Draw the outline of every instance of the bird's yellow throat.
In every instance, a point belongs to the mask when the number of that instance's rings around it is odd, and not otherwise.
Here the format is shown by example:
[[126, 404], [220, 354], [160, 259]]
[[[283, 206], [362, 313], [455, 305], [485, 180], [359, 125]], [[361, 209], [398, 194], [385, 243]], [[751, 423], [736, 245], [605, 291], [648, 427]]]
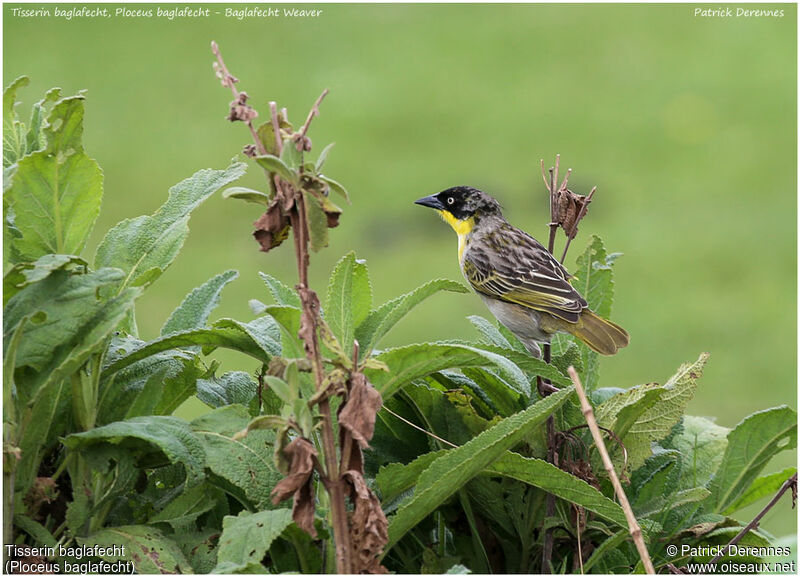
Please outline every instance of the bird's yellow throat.
[[475, 225], [475, 220], [473, 216], [463, 220], [458, 219], [448, 211], [442, 210], [438, 210], [439, 213], [442, 219], [449, 224], [458, 235], [458, 254], [459, 262], [461, 262], [463, 257], [463, 253], [466, 247], [466, 237], [473, 229]]

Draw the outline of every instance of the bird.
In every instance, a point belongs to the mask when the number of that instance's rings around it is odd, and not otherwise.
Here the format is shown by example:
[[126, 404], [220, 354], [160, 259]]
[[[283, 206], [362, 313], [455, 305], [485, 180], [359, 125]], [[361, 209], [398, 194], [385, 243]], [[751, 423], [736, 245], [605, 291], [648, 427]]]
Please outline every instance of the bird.
[[629, 344], [629, 334], [621, 327], [589, 310], [587, 302], [569, 282], [572, 277], [544, 246], [527, 233], [511, 225], [503, 215], [498, 200], [480, 190], [469, 186], [457, 186], [416, 200], [415, 204], [435, 209], [458, 235], [458, 260], [463, 275], [472, 288], [481, 298], [495, 318], [516, 336], [532, 356], [541, 358], [540, 344], [549, 343], [553, 334], [560, 332], [569, 333], [582, 341], [591, 349], [603, 355], [612, 355]]

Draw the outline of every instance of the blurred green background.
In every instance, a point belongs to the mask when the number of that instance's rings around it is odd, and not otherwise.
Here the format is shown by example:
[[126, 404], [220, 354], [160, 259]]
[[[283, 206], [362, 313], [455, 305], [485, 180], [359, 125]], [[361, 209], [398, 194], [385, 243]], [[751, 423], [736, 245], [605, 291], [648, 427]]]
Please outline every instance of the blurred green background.
[[[119, 220], [155, 211], [170, 186], [203, 167], [223, 168], [250, 139], [245, 127], [224, 121], [230, 94], [212, 75], [209, 42], [216, 39], [231, 70], [264, 118], [271, 99], [289, 108], [290, 118], [299, 125], [323, 87], [332, 90], [310, 132], [316, 150], [335, 140], [325, 171], [348, 187], [352, 198], [328, 249], [312, 258], [312, 282], [320, 291], [333, 263], [350, 249], [368, 261], [378, 304], [437, 276], [460, 279], [454, 234], [432, 213], [412, 204], [414, 199], [460, 183], [482, 187], [499, 198], [512, 222], [544, 240], [549, 213], [539, 171], [540, 157], [550, 165], [558, 152], [564, 168], [573, 166], [572, 189], [585, 195], [593, 184], [599, 188], [567, 264], [572, 264], [592, 233], [602, 235], [610, 251], [624, 252], [617, 265], [614, 317], [633, 336], [630, 347], [602, 362], [602, 386], [624, 386], [667, 379], [680, 364], [710, 350], [711, 360], [689, 411], [730, 427], [755, 410], [785, 403], [796, 407], [796, 187], [796, 6], [783, 3], [784, 18], [695, 18], [695, 5], [320, 5], [317, 18], [225, 18], [224, 11], [246, 5], [212, 5], [210, 18], [168, 20], [156, 18], [63, 19], [15, 17], [8, 3], [4, 9], [4, 84], [25, 73], [33, 82], [23, 93], [22, 115], [50, 86], [59, 85], [69, 94], [87, 88], [86, 148], [105, 170], [105, 194], [102, 212], [86, 254], [90, 255], [106, 230]], [[171, 311], [192, 288], [225, 269], [239, 269], [241, 277], [225, 290], [218, 315], [249, 319], [248, 298], [269, 299], [255, 272], [263, 270], [293, 284], [295, 259], [288, 245], [265, 256], [250, 236], [258, 208], [216, 196], [194, 213], [190, 237], [178, 261], [141, 300], [136, 313], [143, 338], [153, 338]], [[441, 294], [421, 306], [389, 336], [389, 344], [477, 336], [465, 316], [488, 313], [475, 295]], [[796, 517], [785, 503], [769, 514], [763, 527], [778, 534], [796, 533]], [[226, 368], [254, 369], [240, 357], [224, 357]], [[251, 170], [241, 185], [263, 188], [259, 171]], [[767, 471], [795, 463], [793, 454], [784, 454]]]

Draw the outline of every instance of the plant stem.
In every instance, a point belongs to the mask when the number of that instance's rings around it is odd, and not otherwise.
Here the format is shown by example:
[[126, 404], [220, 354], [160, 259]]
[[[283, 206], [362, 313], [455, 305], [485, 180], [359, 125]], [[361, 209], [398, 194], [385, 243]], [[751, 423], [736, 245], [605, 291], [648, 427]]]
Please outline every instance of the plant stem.
[[608, 453], [592, 409], [581, 383], [578, 375], [573, 366], [568, 367], [568, 373], [574, 385], [579, 398], [583, 414], [588, 425], [596, 446], [620, 504], [623, 509], [629, 528], [629, 532], [636, 546], [645, 570], [649, 574], [656, 574], [642, 535], [641, 529], [631, 507], [626, 494], [620, 482]]
[[[337, 573], [343, 574], [352, 573], [350, 565], [349, 529], [345, 501], [344, 488], [339, 469], [329, 400], [325, 398], [318, 405], [322, 420], [322, 433], [324, 458], [327, 477], [326, 488], [330, 494], [333, 535], [336, 549], [336, 563]], [[301, 302], [306, 313], [311, 315], [315, 321], [313, 329], [306, 337], [307, 356], [311, 363], [317, 391], [321, 390], [323, 378], [322, 360], [319, 347], [316, 322], [318, 311], [311, 309], [312, 301], [308, 287], [308, 266], [309, 260], [307, 223], [305, 216], [304, 200], [301, 192], [296, 191], [295, 208], [290, 215], [295, 242]]]
[[778, 491], [762, 510], [758, 513], [750, 523], [746, 526], [726, 545], [724, 549], [713, 558], [709, 563], [715, 563], [726, 554], [731, 547], [735, 545], [750, 531], [756, 528], [763, 517], [780, 499], [786, 491], [792, 488], [794, 496], [796, 494], [797, 482], [797, 472], [793, 476], [785, 481]]

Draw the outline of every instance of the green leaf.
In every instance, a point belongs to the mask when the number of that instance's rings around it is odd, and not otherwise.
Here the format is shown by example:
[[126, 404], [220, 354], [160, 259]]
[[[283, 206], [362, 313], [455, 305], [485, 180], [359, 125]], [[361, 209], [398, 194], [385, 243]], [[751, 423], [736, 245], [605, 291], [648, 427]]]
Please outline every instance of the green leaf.
[[35, 546], [58, 547], [58, 542], [48, 530], [42, 525], [28, 516], [23, 514], [14, 515], [13, 523], [15, 527], [24, 531], [33, 538]]
[[15, 491], [25, 494], [32, 485], [48, 448], [56, 443], [58, 436], [66, 433], [69, 423], [70, 406], [68, 380], [59, 379], [48, 381], [39, 391], [38, 400], [25, 408], [19, 425], [20, 437], [18, 443], [23, 457], [17, 464], [15, 472]]
[[16, 366], [33, 369], [19, 374], [18, 392], [25, 401], [34, 399], [37, 391], [48, 383], [66, 378], [73, 373], [94, 353], [103, 347], [108, 336], [125, 317], [140, 293], [140, 289], [128, 289], [115, 298], [105, 302], [97, 298], [97, 292], [120, 281], [121, 272], [113, 269], [102, 269], [88, 274], [72, 274], [63, 270], [54, 271], [44, 280], [28, 286], [10, 299], [4, 310], [3, 320], [4, 346], [21, 319], [29, 315], [17, 353]]
[[139, 217], [122, 221], [109, 230], [98, 247], [95, 257], [95, 267], [110, 266], [122, 269], [126, 275], [122, 286], [136, 286], [154, 281], [174, 261], [188, 234], [188, 223], [191, 213], [217, 190], [242, 176], [245, 171], [244, 163], [235, 163], [224, 170], [203, 169], [170, 189], [168, 200], [152, 215]]
[[394, 463], [381, 467], [375, 479], [383, 501], [387, 502], [395, 499], [415, 486], [419, 477], [433, 462], [445, 454], [448, 450], [439, 450], [421, 455], [408, 464]]
[[511, 349], [513, 348], [509, 342], [493, 323], [482, 317], [477, 315], [472, 315], [467, 318], [483, 336], [488, 344], [494, 345], [500, 347]]
[[556, 385], [570, 386], [571, 382], [569, 378], [562, 373], [554, 366], [545, 362], [541, 359], [533, 357], [528, 353], [486, 344], [475, 344], [474, 347], [503, 357], [512, 362], [526, 373], [529, 380], [533, 377], [537, 375], [549, 380]]
[[227, 405], [236, 404], [247, 405], [256, 394], [258, 385], [250, 375], [242, 371], [235, 371], [225, 373], [219, 377], [214, 376], [197, 380], [197, 398], [212, 408], [217, 408]]
[[30, 81], [27, 76], [20, 76], [13, 81], [9, 86], [4, 89], [3, 98], [3, 167], [5, 168], [14, 164], [25, 154], [26, 148], [26, 142], [23, 134], [24, 128], [18, 120], [16, 112], [17, 100], [16, 96], [19, 89], [28, 85]]
[[628, 527], [620, 530], [603, 541], [592, 553], [588, 560], [583, 565], [584, 574], [588, 574], [591, 568], [599, 561], [606, 556], [608, 552], [616, 548], [627, 540], [629, 533]]
[[280, 330], [272, 317], [263, 317], [249, 323], [243, 323], [229, 319], [221, 319], [208, 329], [197, 329], [169, 335], [156, 339], [137, 348], [110, 363], [104, 370], [107, 376], [131, 365], [136, 362], [164, 351], [181, 347], [202, 346], [209, 350], [221, 347], [239, 351], [267, 364], [274, 355], [280, 354]]
[[231, 187], [222, 192], [222, 196], [226, 199], [230, 198], [244, 200], [244, 201], [264, 206], [268, 205], [271, 200], [272, 196], [266, 193], [245, 187], [240, 187]]
[[253, 430], [241, 439], [232, 439], [233, 434], [247, 427], [251, 419], [247, 409], [240, 405], [229, 405], [194, 420], [191, 425], [204, 447], [206, 455], [206, 463], [215, 484], [247, 505], [259, 509], [275, 509], [269, 493], [282, 476], [272, 463], [274, 432], [267, 430]]
[[251, 563], [260, 562], [270, 547], [272, 543], [292, 522], [291, 509], [279, 509], [270, 511], [262, 511], [254, 514], [244, 511], [237, 516], [226, 516], [223, 521], [223, 531], [220, 538], [218, 556], [218, 564], [227, 562], [239, 567], [244, 567]]
[[165, 523], [177, 530], [196, 520], [199, 516], [215, 507], [217, 499], [222, 497], [222, 492], [205, 484], [201, 484], [185, 490], [157, 513], [149, 518], [148, 524]]
[[[82, 545], [93, 546], [97, 545], [103, 547], [106, 554], [100, 556], [105, 560], [111, 562], [120, 560], [132, 561], [137, 573], [145, 574], [192, 573], [192, 567], [186, 559], [177, 544], [171, 540], [155, 527], [140, 525], [129, 525], [103, 529], [85, 538], [78, 538], [78, 542]], [[121, 552], [119, 556], [109, 554], [113, 552]]]
[[656, 499], [651, 500], [644, 506], [635, 508], [636, 517], [642, 518], [653, 517], [657, 515], [663, 515], [664, 512], [680, 507], [687, 504], [699, 502], [704, 500], [710, 495], [710, 491], [703, 487], [694, 487], [694, 488], [677, 491]]
[[472, 391], [480, 390], [494, 406], [497, 413], [501, 416], [510, 416], [527, 405], [524, 396], [519, 394], [507, 381], [488, 369], [476, 368], [461, 368], [465, 379], [460, 379], [451, 373], [446, 376]]
[[120, 421], [81, 433], [70, 435], [63, 440], [64, 445], [73, 450], [85, 450], [95, 443], [108, 443], [116, 445], [124, 442], [129, 446], [131, 442], [143, 441], [135, 444], [142, 446], [148, 445], [163, 453], [171, 463], [182, 463], [186, 469], [187, 483], [190, 487], [200, 482], [203, 478], [206, 458], [202, 443], [192, 431], [186, 421], [170, 416], [146, 416]]
[[[664, 385], [651, 384], [638, 386], [613, 396], [596, 408], [596, 416], [599, 424], [616, 431], [615, 424], [620, 413], [627, 422], [636, 417], [632, 425], [624, 424], [629, 430], [621, 439], [627, 449], [629, 470], [635, 470], [652, 454], [651, 443], [665, 438], [682, 417], [686, 406], [693, 396], [697, 384], [709, 355], [703, 352], [695, 363], [682, 365], [674, 376]], [[647, 404], [655, 398], [654, 389], [663, 389], [655, 404]], [[612, 448], [610, 452], [614, 455], [621, 452]], [[636, 411], [643, 406], [644, 410], [636, 416]], [[629, 405], [634, 407], [623, 412]]]
[[44, 131], [47, 141], [45, 149], [26, 156], [18, 161], [16, 171], [5, 199], [14, 211], [14, 225], [22, 236], [13, 240], [13, 247], [27, 260], [34, 260], [47, 253], [80, 255], [100, 210], [103, 177], [99, 165], [84, 152], [81, 140], [83, 129], [84, 102], [81, 95], [60, 100], [48, 117], [48, 126]]
[[729, 515], [754, 503], [765, 497], [774, 495], [788, 479], [792, 477], [797, 471], [796, 467], [791, 467], [778, 472], [756, 478], [747, 490], [721, 514]]
[[518, 366], [501, 355], [478, 348], [459, 344], [435, 343], [422, 343], [387, 350], [374, 357], [389, 367], [389, 372], [373, 369], [366, 369], [365, 373], [370, 381], [381, 394], [385, 402], [408, 382], [441, 370], [453, 368], [495, 366], [503, 372], [516, 392], [530, 396], [530, 386], [527, 379]]
[[360, 358], [365, 358], [380, 341], [408, 312], [425, 299], [442, 290], [464, 293], [468, 290], [461, 284], [454, 281], [443, 279], [436, 279], [421, 286], [411, 292], [389, 301], [370, 313], [364, 321], [356, 328], [355, 337], [360, 343]]
[[706, 486], [718, 468], [728, 443], [727, 438], [730, 429], [718, 425], [707, 419], [688, 415], [683, 417], [681, 432], [673, 437], [669, 445], [687, 457], [684, 462], [680, 487], [685, 488]]
[[318, 158], [315, 164], [315, 169], [318, 173], [323, 167], [329, 153], [335, 144], [332, 142], [325, 146], [320, 153]]
[[338, 194], [349, 204], [350, 200], [349, 195], [346, 189], [338, 182], [324, 175], [320, 174], [318, 178], [327, 184], [330, 190]]
[[304, 192], [305, 203], [308, 225], [310, 247], [315, 253], [329, 245], [328, 220], [323, 200], [312, 193]]
[[573, 393], [573, 389], [569, 388], [557, 392], [536, 403], [526, 410], [507, 418], [475, 437], [470, 441], [457, 449], [450, 450], [432, 463], [419, 478], [413, 497], [402, 506], [391, 520], [389, 526], [389, 543], [386, 548], [387, 552], [408, 531], [431, 513], [468, 481], [502, 456], [562, 405]]
[[222, 289], [230, 282], [239, 276], [236, 270], [230, 270], [213, 277], [202, 285], [192, 290], [178, 308], [174, 310], [162, 328], [160, 336], [204, 327], [211, 313], [218, 305]]
[[271, 305], [265, 307], [263, 312], [269, 315], [277, 322], [280, 327], [281, 333], [281, 352], [283, 357], [288, 358], [305, 358], [305, 352], [303, 344], [298, 335], [300, 326], [301, 311], [298, 307]]
[[3, 281], [3, 301], [4, 307], [10, 298], [27, 286], [45, 279], [53, 272], [57, 270], [67, 270], [82, 267], [86, 273], [87, 262], [73, 255], [62, 255], [48, 254], [41, 257], [34, 262], [18, 263], [5, 274]]
[[299, 309], [301, 308], [301, 303], [296, 291], [270, 275], [262, 272], [258, 273], [267, 286], [275, 301], [279, 305], [290, 306]]
[[512, 452], [507, 452], [487, 468], [489, 472], [518, 480], [539, 488], [569, 502], [585, 508], [603, 518], [622, 527], [627, 527], [627, 522], [623, 509], [614, 501], [606, 497], [598, 490], [583, 480], [576, 477], [541, 459], [527, 458]]
[[[138, 361], [117, 372], [102, 371], [99, 392], [98, 424], [105, 424], [130, 417], [154, 414], [170, 414], [185, 400], [196, 393], [196, 380], [207, 372], [192, 351], [172, 349], [160, 352]], [[111, 365], [131, 352], [147, 344], [135, 338], [118, 336], [112, 338], [106, 353], [106, 364]], [[160, 379], [153, 376], [160, 375]]]
[[783, 450], [794, 449], [797, 445], [797, 413], [787, 406], [780, 406], [755, 413], [747, 417], [729, 433], [727, 447], [717, 472], [709, 485], [712, 494], [710, 501], [714, 512], [721, 512], [732, 506], [747, 490], [773, 456]]
[[361, 287], [353, 288], [356, 281], [356, 261], [354, 252], [350, 252], [346, 255], [336, 264], [328, 282], [327, 293], [324, 308], [324, 316], [333, 333], [337, 338], [343, 349], [348, 354], [352, 350], [354, 329], [354, 299], [356, 295], [356, 290], [363, 290], [363, 278], [360, 279]]
[[297, 170], [303, 164], [303, 152], [298, 149], [296, 143], [291, 141], [284, 141], [280, 157], [283, 164], [293, 171]]
[[177, 532], [170, 537], [180, 548], [183, 553], [190, 563], [195, 573], [209, 573], [215, 568], [218, 540], [220, 535], [218, 526], [217, 528], [207, 529], [201, 532], [195, 531], [189, 531]]
[[296, 185], [298, 182], [297, 175], [290, 167], [285, 164], [281, 158], [269, 154], [255, 157], [257, 163], [271, 173], [277, 173], [282, 178], [288, 182]]
[[[613, 265], [620, 253], [608, 254], [600, 237], [593, 235], [584, 253], [578, 256], [576, 263], [576, 270], [572, 272], [576, 278], [572, 281], [573, 285], [586, 300], [590, 309], [603, 318], [610, 318], [614, 295]], [[599, 372], [598, 355], [584, 344], [580, 343], [581, 354], [584, 368], [582, 376], [584, 387], [588, 390], [595, 388], [599, 381]]]

